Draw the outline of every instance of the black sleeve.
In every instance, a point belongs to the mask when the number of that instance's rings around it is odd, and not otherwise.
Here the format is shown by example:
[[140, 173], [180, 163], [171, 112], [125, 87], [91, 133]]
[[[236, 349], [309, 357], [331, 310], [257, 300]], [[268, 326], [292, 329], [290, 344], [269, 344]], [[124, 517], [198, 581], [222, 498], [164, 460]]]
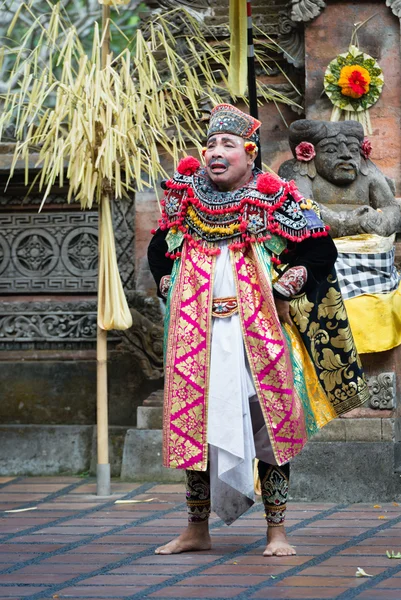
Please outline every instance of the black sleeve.
[[301, 292], [308, 292], [319, 285], [331, 272], [337, 258], [337, 249], [331, 237], [328, 235], [323, 237], [311, 237], [298, 243], [291, 243], [288, 247], [288, 252], [284, 254], [280, 257], [282, 262], [287, 264], [291, 267], [300, 265], [307, 269], [307, 281]]
[[157, 295], [162, 298], [164, 298], [160, 292], [159, 284], [163, 276], [170, 275], [173, 267], [173, 260], [165, 256], [168, 249], [167, 244], [165, 239], [169, 230], [161, 231], [163, 230], [158, 229], [152, 238], [148, 248], [148, 261], [151, 272], [155, 280], [157, 288]]

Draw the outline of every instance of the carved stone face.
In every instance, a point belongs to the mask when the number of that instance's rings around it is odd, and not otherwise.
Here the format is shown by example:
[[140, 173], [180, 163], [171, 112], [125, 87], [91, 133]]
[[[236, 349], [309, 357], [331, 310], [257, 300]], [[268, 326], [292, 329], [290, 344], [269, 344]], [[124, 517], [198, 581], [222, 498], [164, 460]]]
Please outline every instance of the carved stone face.
[[318, 142], [315, 148], [316, 152], [315, 162], [316, 170], [323, 178], [337, 185], [347, 185], [353, 182], [357, 178], [361, 164], [360, 145], [359, 141], [356, 137], [339, 134], [335, 136], [325, 138]]

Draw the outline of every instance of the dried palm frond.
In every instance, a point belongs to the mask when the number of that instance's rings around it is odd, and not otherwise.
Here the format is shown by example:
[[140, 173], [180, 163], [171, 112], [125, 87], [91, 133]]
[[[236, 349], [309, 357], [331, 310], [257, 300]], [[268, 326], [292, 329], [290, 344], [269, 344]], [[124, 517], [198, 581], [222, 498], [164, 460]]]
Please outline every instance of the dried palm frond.
[[[43, 204], [57, 180], [63, 182], [65, 168], [69, 184], [69, 200], [74, 197], [85, 208], [90, 208], [94, 201], [100, 202], [102, 197], [102, 183], [105, 178], [112, 185], [114, 198], [120, 198], [133, 188], [140, 189], [144, 186], [155, 186], [158, 178], [166, 175], [160, 160], [159, 152], [161, 147], [176, 159], [189, 141], [200, 145], [204, 130], [199, 123], [198, 100], [206, 96], [214, 103], [221, 99], [216, 91], [208, 93], [207, 89], [221, 87], [209, 65], [211, 57], [215, 57], [216, 51], [205, 44], [197, 59], [202, 62], [200, 73], [177, 52], [172, 21], [165, 16], [160, 16], [150, 23], [144, 32], [138, 30], [134, 57], [126, 50], [115, 58], [109, 57], [106, 67], [102, 69], [100, 33], [96, 22], [92, 54], [90, 58], [86, 55], [73, 27], [66, 27], [55, 4], [48, 29], [42, 32], [40, 44], [46, 44], [52, 48], [52, 57], [57, 56], [56, 64], [41, 65], [39, 45], [24, 59], [22, 49], [18, 52], [11, 78], [18, 68], [21, 72], [19, 91], [5, 95], [3, 111], [0, 121], [0, 133], [7, 124], [14, 120], [17, 142], [10, 175], [12, 177], [17, 160], [26, 158], [32, 147], [38, 148], [40, 173], [39, 188], [44, 191]], [[188, 24], [192, 26], [192, 40], [200, 35], [198, 24], [188, 15]], [[161, 67], [169, 71], [168, 77], [160, 78]], [[155, 57], [162, 53], [163, 60], [160, 65]], [[218, 56], [224, 68], [224, 57]], [[176, 118], [181, 113], [181, 122]]]
[[[43, 194], [41, 209], [55, 184], [63, 185], [66, 177], [68, 181], [68, 201], [74, 199], [80, 202], [82, 208], [91, 208], [94, 202], [104, 204], [100, 242], [105, 254], [101, 256], [99, 280], [105, 287], [99, 293], [105, 313], [113, 303], [107, 295], [108, 277], [116, 283], [110, 285], [116, 308], [116, 314], [103, 315], [98, 321], [103, 328], [125, 328], [130, 321], [129, 311], [122, 293], [114, 251], [110, 250], [114, 243], [109, 203], [145, 186], [157, 188], [157, 180], [167, 175], [161, 162], [161, 153], [168, 153], [176, 162], [189, 144], [201, 148], [204, 132], [199, 106], [202, 100], [214, 104], [221, 102], [221, 93], [225, 92], [228, 67], [228, 48], [226, 44], [215, 44], [207, 42], [198, 23], [188, 12], [181, 8], [157, 15], [136, 33], [135, 39], [127, 40], [127, 48], [116, 56], [108, 55], [104, 65], [101, 49], [104, 36], [94, 22], [92, 53], [87, 55], [76, 27], [68, 22], [62, 3], [46, 0], [49, 10], [48, 19], [35, 15], [35, 6], [40, 0], [31, 0], [20, 5], [8, 28], [8, 36], [12, 36], [18, 20], [24, 16], [31, 24], [17, 44], [4, 46], [3, 53], [13, 54], [14, 61], [9, 76], [10, 85], [3, 97], [3, 109], [0, 118], [0, 136], [11, 123], [15, 126], [16, 145], [10, 172], [12, 178], [18, 161], [25, 161], [27, 183], [30, 152], [35, 149], [39, 157], [36, 166], [39, 170], [37, 182]], [[278, 102], [286, 101], [278, 94], [269, 92], [265, 86], [260, 90], [264, 98]], [[114, 5], [123, 4], [124, 0], [104, 0]], [[108, 20], [106, 31], [115, 22]]]

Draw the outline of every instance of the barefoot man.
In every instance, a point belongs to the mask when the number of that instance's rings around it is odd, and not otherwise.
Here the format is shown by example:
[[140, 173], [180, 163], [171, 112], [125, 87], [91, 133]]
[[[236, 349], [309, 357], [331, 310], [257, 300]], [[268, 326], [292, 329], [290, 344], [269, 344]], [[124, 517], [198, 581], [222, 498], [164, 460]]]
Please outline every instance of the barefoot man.
[[[284, 526], [290, 473], [289, 462], [303, 447], [310, 436], [337, 415], [362, 403], [367, 398], [359, 361], [349, 350], [352, 340], [348, 331], [348, 345], [337, 342], [333, 352], [327, 333], [324, 350], [353, 366], [346, 383], [353, 388], [343, 403], [333, 395], [333, 381], [316, 374], [325, 373], [323, 360], [319, 365], [319, 344], [309, 336], [308, 352], [290, 315], [290, 305], [303, 303], [302, 317], [292, 315], [301, 332], [307, 333], [318, 289], [327, 280], [336, 259], [335, 246], [310, 204], [301, 197], [294, 184], [254, 168], [260, 122], [227, 103], [215, 107], [211, 113], [203, 166], [192, 156], [181, 161], [173, 178], [167, 181], [163, 205], [163, 213], [148, 249], [149, 264], [158, 288], [158, 294], [166, 301], [163, 460], [165, 467], [185, 469], [188, 527], [179, 537], [156, 550], [157, 555], [211, 549], [208, 525], [211, 507], [228, 526], [254, 503], [253, 459], [257, 457], [261, 489], [267, 523], [267, 543], [264, 556], [284, 556], [296, 554], [287, 539]], [[332, 326], [341, 314], [329, 314]], [[331, 397], [323, 389], [328, 380]], [[342, 310], [341, 297], [335, 296], [337, 304]]]

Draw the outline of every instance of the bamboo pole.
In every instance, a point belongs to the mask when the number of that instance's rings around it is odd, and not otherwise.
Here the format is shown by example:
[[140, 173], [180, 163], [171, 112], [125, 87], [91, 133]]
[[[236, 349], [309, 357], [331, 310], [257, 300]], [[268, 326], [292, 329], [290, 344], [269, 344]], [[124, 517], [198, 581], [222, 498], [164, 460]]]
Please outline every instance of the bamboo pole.
[[[102, 329], [98, 325], [97, 330], [97, 496], [109, 496], [111, 492], [109, 453], [108, 426], [108, 401], [107, 378], [107, 331]], [[110, 48], [110, 32], [109, 28], [110, 16], [110, 7], [103, 4], [102, 11], [102, 28], [103, 40], [101, 52], [102, 54], [102, 67], [105, 67]], [[99, 270], [101, 264], [100, 255], [102, 209], [100, 203], [98, 212], [99, 218], [98, 222], [99, 240]]]

